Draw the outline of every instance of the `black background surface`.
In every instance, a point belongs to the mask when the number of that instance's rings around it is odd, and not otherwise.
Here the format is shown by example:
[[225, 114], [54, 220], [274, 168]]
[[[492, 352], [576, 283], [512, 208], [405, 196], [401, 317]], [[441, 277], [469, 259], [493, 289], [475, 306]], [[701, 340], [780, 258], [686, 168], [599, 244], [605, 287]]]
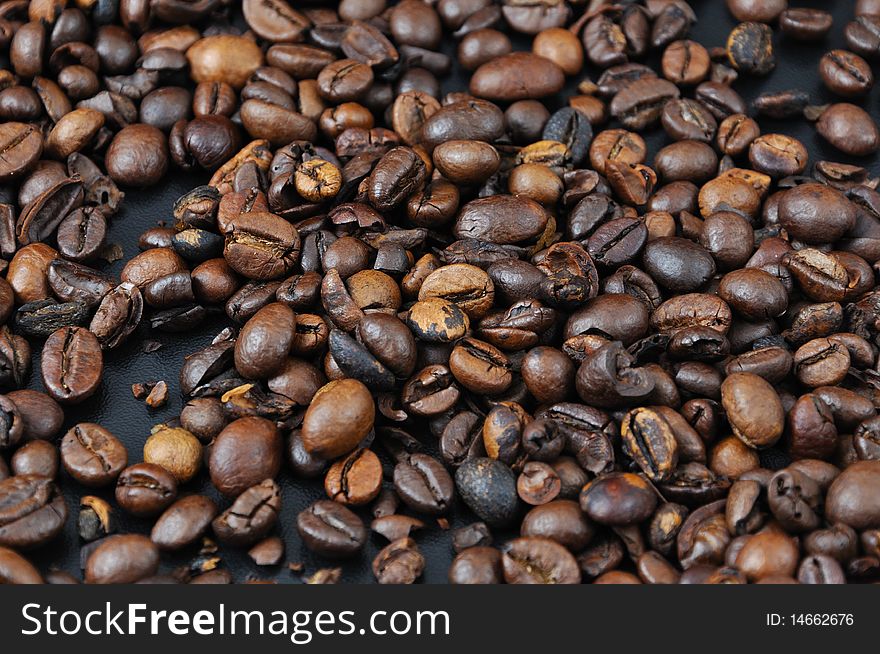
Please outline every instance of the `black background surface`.
[[[226, 323], [217, 321], [188, 334], [150, 333], [146, 324], [124, 346], [105, 356], [106, 374], [102, 387], [91, 400], [67, 412], [66, 428], [84, 420], [98, 422], [116, 434], [129, 448], [129, 464], [142, 460], [142, 448], [152, 425], [178, 416], [183, 403], [178, 387], [178, 373], [183, 356], [205, 346]], [[793, 88], [807, 89], [816, 105], [836, 101], [820, 84], [816, 70], [820, 54], [833, 47], [844, 47], [842, 27], [853, 18], [853, 0], [839, 0], [831, 2], [799, 2], [795, 6], [814, 6], [834, 12], [834, 28], [826, 41], [817, 45], [797, 44], [776, 33], [777, 68], [764, 79], [740, 79], [734, 86], [748, 101], [763, 92]], [[207, 175], [187, 175], [174, 170], [158, 187], [141, 191], [127, 189], [122, 211], [113, 219], [107, 241], [122, 245], [125, 257], [108, 268], [117, 276], [125, 261], [138, 253], [137, 236], [145, 229], [170, 219], [173, 200], [196, 185], [207, 182]], [[302, 546], [295, 528], [295, 515], [311, 502], [325, 496], [320, 481], [297, 480], [285, 469], [278, 479], [283, 491], [283, 512], [276, 531], [284, 538], [287, 548], [285, 561], [304, 563], [306, 572], [331, 565], [342, 565], [344, 582], [374, 582], [369, 563], [386, 541], [373, 533], [364, 552], [352, 561], [337, 563], [318, 559]], [[54, 564], [80, 577], [79, 560], [80, 543], [76, 533], [76, 516], [80, 496], [91, 493], [112, 499], [112, 488], [93, 493], [79, 486], [62, 472], [60, 482], [67, 500], [70, 515], [62, 538], [30, 555], [43, 572]], [[692, 0], [699, 19], [689, 36], [709, 47], [722, 46], [735, 23], [722, 0]], [[797, 137], [808, 147], [811, 164], [822, 159], [860, 163], [877, 173], [877, 159], [855, 160], [845, 157], [822, 142], [806, 120], [776, 121], [760, 119], [763, 132], [783, 132]], [[452, 554], [449, 534], [433, 523], [415, 536], [428, 562], [422, 581], [430, 583], [444, 583]], [[281, 582], [300, 582], [284, 565], [268, 568], [255, 566], [243, 550], [221, 549], [224, 565], [231, 570], [236, 581], [273, 578]], [[151, 410], [133, 397], [130, 388], [134, 382], [167, 380], [170, 392], [169, 403], [160, 410]], [[214, 490], [204, 472], [182, 492], [203, 492], [217, 498], [224, 509], [228, 504]], [[118, 511], [121, 532], [148, 532], [151, 522], [135, 520]], [[443, 91], [466, 90], [467, 78], [463, 71], [458, 70], [442, 81]], [[168, 571], [194, 557], [196, 548], [174, 557], [163, 557], [163, 571]], [[659, 130], [648, 135], [649, 164], [667, 137]], [[34, 342], [34, 357], [30, 388], [42, 389], [39, 373], [40, 343]], [[459, 504], [449, 517], [453, 527], [469, 523], [474, 518]], [[876, 88], [861, 104], [878, 120]], [[143, 338], [158, 340], [164, 347], [152, 353], [141, 352]], [[600, 71], [588, 69], [574, 79], [565, 93], [574, 93], [573, 86], [586, 75], [596, 80]], [[515, 40], [517, 50], [529, 50], [530, 40], [526, 38]], [[413, 433], [431, 447], [432, 435]], [[453, 55], [455, 44], [450, 36], [444, 46]], [[514, 534], [496, 533], [498, 544]], [[562, 105], [567, 97], [564, 93], [554, 103]]]

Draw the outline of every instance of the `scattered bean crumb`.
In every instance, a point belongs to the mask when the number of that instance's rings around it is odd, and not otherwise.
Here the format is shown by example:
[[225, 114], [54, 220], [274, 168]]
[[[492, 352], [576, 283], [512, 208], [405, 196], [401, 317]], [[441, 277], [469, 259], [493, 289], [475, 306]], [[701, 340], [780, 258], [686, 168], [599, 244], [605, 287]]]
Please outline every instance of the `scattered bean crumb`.
[[168, 388], [165, 381], [158, 381], [153, 387], [146, 398], [145, 403], [151, 408], [160, 408], [166, 404], [168, 397]]
[[312, 585], [332, 584], [336, 584], [340, 581], [342, 574], [342, 569], [338, 567], [333, 568], [326, 568], [320, 569], [304, 579], [305, 583]]
[[124, 258], [124, 252], [122, 247], [116, 243], [111, 243], [105, 245], [100, 251], [98, 255], [100, 259], [101, 259], [108, 263], [113, 263]]
[[256, 565], [263, 566], [273, 566], [279, 564], [283, 557], [284, 553], [284, 545], [283, 541], [280, 537], [275, 536], [266, 539], [258, 543], [251, 548], [248, 553], [250, 557]]
[[131, 388], [134, 398], [138, 400], [142, 400], [147, 397], [152, 390], [156, 383], [150, 382], [146, 382], [144, 383], [138, 383], [132, 384]]
[[141, 351], [144, 353], [151, 353], [157, 351], [163, 347], [162, 343], [154, 340], [147, 340], [142, 343]]

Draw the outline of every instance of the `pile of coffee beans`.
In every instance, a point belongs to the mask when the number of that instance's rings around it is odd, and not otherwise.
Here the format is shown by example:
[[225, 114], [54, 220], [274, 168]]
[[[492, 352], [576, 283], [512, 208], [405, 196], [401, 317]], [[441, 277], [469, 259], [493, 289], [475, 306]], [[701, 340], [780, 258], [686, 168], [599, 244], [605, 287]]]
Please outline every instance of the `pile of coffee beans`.
[[[2, 0], [0, 18], [0, 583], [226, 583], [274, 576], [279, 567], [310, 583], [332, 583], [374, 543], [383, 543], [370, 566], [378, 583], [413, 583], [438, 563], [419, 548], [421, 538], [443, 539], [455, 555], [447, 576], [451, 583], [850, 583], [880, 580], [880, 193], [867, 156], [880, 150], [880, 130], [866, 108], [880, 51], [880, 1], [858, 0], [846, 26], [823, 10], [789, 7], [787, 0], [725, 0], [737, 23], [724, 43], [702, 44], [688, 37], [699, 13], [683, 0], [603, 1], [569, 0], [346, 0], [328, 4], [279, 0]], [[217, 335], [173, 369], [184, 405], [174, 420], [136, 425], [138, 447], [96, 422], [70, 422], [71, 408], [98, 394], [108, 402], [129, 391], [103, 381], [120, 347], [164, 331], [185, 342], [204, 328]], [[107, 235], [132, 189], [159, 184], [181, 171], [202, 173], [205, 182], [184, 194], [146, 229], [117, 276], [107, 271], [120, 252]], [[815, 74], [828, 96], [797, 90], [765, 92], [748, 103], [736, 90], [738, 79], [773, 76], [780, 40], [813, 43]], [[59, 570], [37, 557], [75, 524], [81, 571]], [[808, 123], [839, 160], [810, 161], [808, 144], [761, 125]], [[291, 487], [323, 488], [289, 525], [280, 518]], [[166, 403], [168, 382], [134, 385], [150, 408]], [[252, 559], [254, 574], [237, 579], [223, 559], [239, 549]], [[302, 545], [327, 565], [306, 570], [293, 554]], [[847, 50], [822, 48], [833, 29], [843, 30]], [[448, 91], [445, 81], [452, 71], [467, 71], [468, 84]]]

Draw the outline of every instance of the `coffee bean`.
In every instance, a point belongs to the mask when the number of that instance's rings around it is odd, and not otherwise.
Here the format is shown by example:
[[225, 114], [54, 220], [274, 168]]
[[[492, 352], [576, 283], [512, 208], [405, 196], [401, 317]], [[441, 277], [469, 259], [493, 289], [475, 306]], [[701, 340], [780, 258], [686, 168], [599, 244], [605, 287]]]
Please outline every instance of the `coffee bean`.
[[367, 435], [373, 426], [375, 406], [367, 388], [359, 381], [346, 379], [331, 382], [319, 390], [315, 395], [303, 420], [303, 442], [307, 452], [322, 458], [330, 458], [346, 454], [356, 447]]
[[276, 215], [268, 213], [245, 213], [229, 222], [223, 254], [227, 262], [234, 271], [249, 279], [260, 280], [277, 279], [289, 274], [299, 259], [301, 243], [297, 230], [289, 223]]
[[280, 436], [274, 424], [264, 418], [256, 417], [243, 417], [229, 423], [216, 438], [209, 452], [207, 465], [213, 483], [225, 496], [235, 496], [266, 479], [274, 478], [280, 469], [282, 460], [282, 445]]
[[475, 514], [491, 526], [502, 526], [509, 523], [515, 518], [518, 508], [515, 477], [508, 467], [496, 460], [484, 458], [475, 458], [467, 461], [458, 468], [455, 475], [456, 487], [465, 503]]
[[613, 117], [617, 118], [627, 128], [633, 130], [641, 130], [654, 124], [661, 117], [665, 104], [669, 101], [677, 99], [680, 95], [679, 89], [671, 82], [655, 78], [647, 77], [632, 82], [619, 91], [614, 97], [610, 105], [610, 111]]
[[3, 160], [0, 166], [0, 178], [6, 182], [18, 178], [35, 165], [43, 150], [43, 140], [39, 132], [33, 126], [12, 121], [4, 123], [0, 129], [0, 150], [3, 154]]
[[377, 456], [370, 450], [362, 448], [354, 451], [345, 458], [334, 463], [327, 472], [324, 482], [325, 491], [330, 499], [351, 506], [359, 506], [369, 503], [377, 497], [381, 489], [382, 479], [382, 466]]
[[112, 484], [127, 465], [128, 454], [123, 444], [109, 431], [94, 423], [82, 423], [69, 430], [62, 439], [60, 445], [61, 461], [65, 469], [77, 482], [90, 487], [100, 487]]
[[632, 458], [650, 480], [658, 482], [668, 479], [676, 465], [678, 460], [678, 447], [671, 428], [662, 415], [649, 409], [635, 409], [626, 415], [621, 424], [621, 436], [625, 453]]
[[580, 570], [575, 559], [564, 547], [549, 539], [533, 536], [528, 536], [513, 540], [505, 546], [502, 561], [505, 582], [516, 584], [580, 584], [581, 577]]
[[874, 120], [861, 108], [848, 103], [832, 104], [822, 112], [816, 124], [816, 131], [831, 145], [845, 153], [854, 156], [866, 156], [876, 151], [880, 146], [880, 132]]
[[11, 549], [4, 547], [0, 549], [0, 579], [5, 584], [38, 584], [43, 583], [43, 578], [35, 567], [25, 558]]
[[340, 504], [327, 500], [319, 500], [298, 514], [296, 524], [299, 534], [307, 548], [325, 557], [332, 558], [342, 558], [352, 556], [361, 550], [367, 540], [367, 531], [360, 518], [350, 510]]
[[203, 495], [192, 495], [180, 499], [165, 510], [157, 520], [153, 527], [150, 538], [161, 550], [178, 550], [196, 541], [205, 531], [218, 511], [217, 507], [213, 500]]
[[653, 512], [657, 502], [656, 496], [646, 481], [633, 473], [611, 473], [596, 479], [584, 487], [580, 495], [580, 506], [590, 519], [601, 524], [619, 526], [639, 523], [647, 519]]
[[564, 84], [564, 74], [558, 66], [548, 59], [530, 53], [516, 52], [501, 56], [481, 65], [471, 77], [470, 90], [473, 95], [490, 100], [507, 102], [526, 99], [537, 99], [559, 92]]
[[59, 402], [73, 404], [81, 402], [94, 394], [101, 382], [103, 371], [103, 358], [98, 340], [90, 331], [80, 327], [63, 327], [51, 335], [44, 346], [41, 363], [43, 382], [49, 394]]
[[765, 24], [753, 22], [743, 22], [734, 28], [729, 35], [727, 43], [727, 56], [734, 68], [746, 74], [763, 76], [768, 74], [775, 66], [775, 59], [772, 42], [772, 30]]
[[177, 495], [177, 483], [175, 478], [162, 467], [147, 463], [137, 463], [123, 470], [118, 479], [115, 494], [117, 503], [127, 512], [139, 517], [147, 517], [156, 515], [160, 513], [173, 503]]
[[716, 266], [710, 254], [700, 246], [686, 239], [678, 237], [664, 237], [647, 242], [643, 254], [643, 262], [647, 271], [660, 285], [677, 292], [684, 293], [696, 291], [716, 273]]
[[412, 584], [422, 573], [426, 563], [414, 540], [407, 537], [392, 542], [378, 553], [372, 564], [372, 571], [380, 584]]
[[776, 390], [762, 378], [750, 373], [734, 373], [726, 378], [721, 387], [722, 402], [734, 433], [748, 445], [755, 448], [771, 446], [781, 435], [784, 425], [782, 406]]
[[872, 71], [868, 63], [856, 54], [843, 50], [832, 50], [825, 54], [819, 61], [819, 73], [823, 82], [832, 93], [847, 98], [856, 98], [864, 95], [872, 88], [874, 79]]
[[449, 583], [454, 584], [496, 584], [503, 582], [503, 574], [501, 564], [502, 553], [495, 548], [484, 546], [471, 546], [459, 552], [450, 566], [448, 575]]
[[67, 510], [65, 502], [53, 480], [37, 475], [19, 475], [0, 481], [0, 546], [24, 549], [41, 546], [52, 540], [63, 528], [67, 515]]
[[194, 478], [201, 468], [202, 460], [202, 447], [197, 438], [186, 430], [181, 428], [171, 428], [166, 425], [158, 425], [151, 430], [153, 434], [144, 442], [143, 452], [144, 462], [159, 465], [171, 473], [180, 484], [186, 483]]
[[113, 536], [101, 542], [85, 562], [85, 579], [87, 583], [100, 584], [112, 584], [133, 583], [156, 573], [159, 566], [159, 550], [151, 540], [143, 535], [128, 534]]
[[270, 478], [241, 492], [228, 509], [220, 514], [211, 522], [212, 530], [221, 542], [237, 546], [251, 545], [263, 538], [276, 523], [281, 507], [281, 496], [279, 487]]
[[150, 125], [138, 124], [125, 127], [113, 138], [106, 155], [108, 173], [115, 183], [137, 187], [153, 186], [164, 176], [168, 166], [168, 149], [165, 136], [160, 130]]
[[797, 40], [809, 42], [822, 40], [831, 28], [833, 23], [833, 18], [831, 14], [822, 10], [810, 8], [790, 8], [783, 11], [779, 16], [779, 26], [783, 34]]
[[394, 476], [395, 489], [404, 503], [414, 510], [422, 513], [431, 514], [445, 513], [450, 505], [454, 494], [453, 480], [437, 460], [422, 454], [413, 454], [395, 467]]

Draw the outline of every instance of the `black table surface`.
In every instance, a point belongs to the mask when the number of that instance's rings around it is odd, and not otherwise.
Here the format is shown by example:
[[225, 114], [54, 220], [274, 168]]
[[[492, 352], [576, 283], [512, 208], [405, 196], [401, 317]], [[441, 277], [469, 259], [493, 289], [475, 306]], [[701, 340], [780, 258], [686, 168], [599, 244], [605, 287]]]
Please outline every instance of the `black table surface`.
[[[184, 402], [179, 390], [178, 373], [184, 355], [204, 347], [226, 323], [219, 320], [186, 334], [151, 333], [145, 325], [122, 347], [105, 355], [106, 378], [97, 394], [83, 405], [67, 410], [66, 428], [84, 420], [100, 423], [119, 437], [128, 448], [130, 464], [142, 460], [142, 448], [152, 425], [176, 418]], [[228, 568], [237, 582], [255, 579], [272, 579], [286, 583], [300, 583], [301, 577], [288, 569], [287, 562], [300, 562], [307, 574], [324, 567], [341, 566], [343, 582], [366, 583], [375, 581], [369, 566], [374, 556], [386, 543], [382, 537], [372, 533], [363, 554], [349, 561], [333, 562], [316, 557], [303, 546], [295, 528], [295, 515], [311, 502], [325, 496], [321, 482], [297, 479], [285, 468], [278, 479], [283, 491], [283, 511], [275, 531], [287, 543], [284, 563], [274, 567], [256, 567], [243, 550], [221, 547], [222, 565]], [[820, 44], [803, 45], [775, 33], [774, 42], [777, 54], [777, 67], [767, 78], [738, 80], [734, 86], [748, 101], [763, 92], [800, 88], [809, 92], [815, 105], [836, 101], [822, 86], [817, 75], [818, 58], [830, 48], [844, 47], [843, 26], [853, 18], [853, 0], [832, 2], [799, 2], [792, 5], [820, 7], [834, 13], [834, 26], [828, 38]], [[112, 221], [107, 241], [121, 245], [125, 258], [107, 268], [118, 275], [125, 261], [138, 254], [137, 237], [143, 230], [170, 219], [173, 200], [209, 177], [172, 171], [159, 186], [145, 190], [127, 189], [122, 211]], [[80, 547], [75, 518], [81, 495], [96, 494], [112, 501], [112, 489], [93, 491], [83, 488], [62, 472], [60, 481], [70, 513], [63, 536], [30, 555], [43, 572], [54, 566], [80, 576]], [[877, 159], [851, 160], [821, 141], [806, 119], [775, 121], [761, 118], [762, 132], [781, 132], [799, 138], [808, 148], [811, 162], [826, 160], [859, 163], [877, 174]], [[722, 46], [736, 23], [721, 0], [692, 0], [698, 19], [689, 36], [707, 47]], [[421, 582], [444, 583], [452, 556], [451, 535], [429, 519], [427, 528], [416, 533], [416, 539], [428, 562]], [[131, 394], [132, 383], [165, 380], [170, 390], [168, 405], [153, 411]], [[197, 479], [183, 488], [184, 493], [202, 492], [217, 498], [224, 509], [229, 502], [221, 499], [203, 471]], [[152, 522], [134, 519], [117, 510], [120, 532], [148, 533]], [[198, 546], [173, 556], [163, 556], [162, 571], [167, 572], [195, 558]], [[467, 90], [467, 73], [457, 69], [442, 81], [443, 91]], [[468, 524], [475, 518], [459, 503], [448, 517], [452, 527]], [[39, 373], [40, 343], [34, 342], [33, 368], [29, 388], [42, 389]], [[667, 140], [661, 130], [648, 134], [649, 162]], [[554, 102], [563, 104], [577, 82], [585, 77], [598, 78], [599, 70], [585, 69]], [[860, 104], [879, 120], [876, 89]], [[144, 354], [141, 343], [145, 337], [162, 343], [161, 349]], [[428, 433], [413, 433], [431, 449], [435, 439]], [[530, 39], [516, 38], [515, 49], [528, 50]], [[497, 545], [516, 534], [495, 533]], [[453, 55], [455, 45], [450, 36], [444, 48]]]

